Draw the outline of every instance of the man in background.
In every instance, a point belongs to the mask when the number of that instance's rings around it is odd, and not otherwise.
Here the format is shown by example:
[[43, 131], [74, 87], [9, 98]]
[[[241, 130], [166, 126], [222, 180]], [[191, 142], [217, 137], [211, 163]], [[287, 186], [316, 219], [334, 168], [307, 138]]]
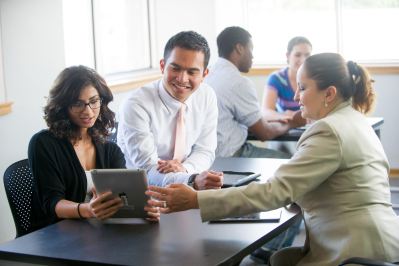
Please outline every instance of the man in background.
[[[306, 121], [301, 116], [300, 112], [296, 113], [291, 120], [276, 122], [269, 122], [262, 114], [254, 85], [248, 78], [242, 76], [240, 72], [247, 73], [252, 65], [252, 55], [253, 45], [250, 33], [244, 29], [239, 27], [228, 27], [221, 32], [217, 38], [217, 42], [219, 57], [215, 64], [211, 67], [208, 75], [204, 81], [213, 88], [217, 96], [219, 113], [217, 135], [218, 133], [218, 143], [216, 153], [216, 157], [239, 157], [262, 158], [289, 158], [290, 156], [282, 152], [264, 148], [257, 147], [246, 141], [249, 130], [257, 139], [262, 141], [274, 138], [285, 133], [291, 128], [304, 125]], [[299, 230], [300, 221], [261, 248], [255, 251], [251, 256], [255, 260], [267, 264], [269, 259], [273, 252], [283, 247], [290, 246]]]
[[262, 114], [258, 99], [256, 90], [252, 82], [247, 78], [242, 76], [240, 72], [247, 73], [252, 65], [252, 54], [253, 46], [251, 35], [246, 30], [239, 27], [228, 27], [220, 33], [217, 38], [217, 42], [219, 57], [216, 63], [211, 67], [209, 74], [204, 81], [213, 88], [217, 96], [219, 112], [218, 125], [218, 143], [216, 153], [216, 157], [251, 157], [274, 158], [289, 158], [289, 155], [281, 152], [269, 149], [257, 147], [246, 141], [249, 131], [260, 141], [270, 140], [285, 133], [291, 128], [297, 127], [306, 124], [299, 111], [291, 120], [276, 122], [268, 122]]

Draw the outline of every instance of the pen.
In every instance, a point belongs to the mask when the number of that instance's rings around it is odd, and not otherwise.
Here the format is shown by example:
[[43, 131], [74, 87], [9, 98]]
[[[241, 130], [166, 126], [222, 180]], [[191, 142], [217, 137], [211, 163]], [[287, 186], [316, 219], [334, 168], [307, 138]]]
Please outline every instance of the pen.
[[235, 184], [234, 185], [235, 187], [243, 185], [249, 183], [249, 182], [254, 180], [262, 174], [258, 173], [255, 173], [253, 174], [252, 174], [246, 177], [241, 179]]

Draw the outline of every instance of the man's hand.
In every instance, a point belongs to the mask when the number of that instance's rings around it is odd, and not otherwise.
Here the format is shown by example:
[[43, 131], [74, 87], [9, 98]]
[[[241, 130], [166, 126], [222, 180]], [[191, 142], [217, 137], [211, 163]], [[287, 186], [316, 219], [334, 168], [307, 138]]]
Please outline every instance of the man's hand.
[[223, 172], [205, 171], [196, 176], [194, 183], [194, 188], [198, 190], [213, 189], [219, 189], [222, 187], [223, 183]]
[[[151, 206], [148, 202], [147, 204], [144, 208], [144, 209], [147, 213], [148, 217], [145, 219], [151, 222], [159, 222], [160, 218], [160, 211], [159, 207], [152, 205]], [[154, 202], [154, 200], [150, 201], [153, 202]]]
[[176, 160], [159, 160], [157, 169], [160, 173], [164, 173], [164, 174], [172, 172], [187, 172], [185, 168], [180, 161]]
[[192, 188], [184, 184], [172, 184], [166, 187], [149, 186], [147, 191], [145, 193], [152, 198], [148, 202], [148, 206], [158, 207], [161, 213], [168, 213], [188, 210], [198, 208], [197, 192]]
[[290, 127], [290, 128], [294, 128], [298, 127], [305, 126], [307, 122], [307, 120], [302, 117], [301, 111], [296, 111], [292, 118], [292, 119], [289, 120], [288, 123]]

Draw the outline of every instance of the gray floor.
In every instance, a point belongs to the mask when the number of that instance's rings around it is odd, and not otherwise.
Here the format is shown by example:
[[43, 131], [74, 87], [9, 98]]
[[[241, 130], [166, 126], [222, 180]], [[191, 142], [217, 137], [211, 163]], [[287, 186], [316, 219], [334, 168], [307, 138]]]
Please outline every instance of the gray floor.
[[[304, 224], [302, 223], [301, 225], [299, 234], [296, 237], [293, 243], [293, 246], [303, 246], [305, 239], [305, 233]], [[240, 264], [240, 266], [253, 266], [260, 265], [264, 265], [266, 264], [261, 264], [253, 261], [249, 256], [246, 256]]]
[[[391, 198], [394, 208], [395, 212], [399, 215], [399, 177], [394, 177], [396, 178], [390, 178], [391, 194]], [[305, 240], [305, 232], [303, 224], [302, 224], [300, 229], [300, 233], [297, 236], [294, 241], [293, 246], [302, 246]], [[240, 266], [247, 266], [266, 265], [254, 262], [249, 256], [246, 256], [240, 264]]]

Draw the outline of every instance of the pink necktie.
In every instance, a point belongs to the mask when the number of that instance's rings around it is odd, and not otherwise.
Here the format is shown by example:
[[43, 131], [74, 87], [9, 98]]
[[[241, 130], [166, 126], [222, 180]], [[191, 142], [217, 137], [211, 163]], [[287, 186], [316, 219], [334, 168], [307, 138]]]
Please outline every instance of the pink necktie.
[[185, 104], [182, 104], [180, 110], [178, 111], [176, 127], [175, 140], [174, 156], [173, 159], [178, 159], [181, 163], [184, 158], [185, 153], [186, 135], [186, 131], [184, 117], [186, 107]]

